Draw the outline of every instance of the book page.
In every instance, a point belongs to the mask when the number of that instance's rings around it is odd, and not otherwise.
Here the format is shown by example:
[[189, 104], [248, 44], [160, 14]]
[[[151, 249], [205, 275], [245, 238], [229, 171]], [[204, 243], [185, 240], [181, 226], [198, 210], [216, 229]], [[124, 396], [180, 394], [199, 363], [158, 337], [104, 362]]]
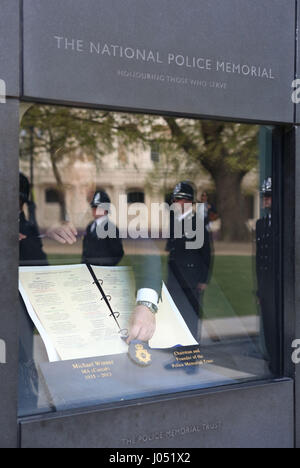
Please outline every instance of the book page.
[[50, 361], [56, 360], [53, 347], [61, 360], [68, 360], [80, 358], [126, 353], [129, 348], [120, 337], [119, 330], [97, 288], [93, 283], [93, 279], [85, 265], [75, 265], [73, 266], [45, 267], [24, 267], [19, 269], [20, 290], [26, 305], [30, 302], [32, 319], [36, 316], [39, 323], [35, 323], [45, 343]]
[[91, 266], [98, 280], [101, 280], [103, 291], [104, 289], [106, 295], [109, 299], [113, 312], [117, 314], [119, 324], [121, 329], [127, 329], [128, 331], [131, 316], [136, 304], [136, 290], [134, 273], [132, 267], [103, 267]]
[[[170, 295], [164, 283], [163, 285], [161, 301], [159, 303], [158, 312], [156, 315], [156, 331], [149, 343], [151, 348], [164, 349], [170, 348], [178, 345], [185, 346], [196, 345], [197, 343], [190, 332], [185, 322]], [[113, 268], [92, 266], [93, 269], [98, 279], [103, 280], [103, 288], [106, 294], [111, 296], [111, 305], [114, 312], [120, 312], [119, 321], [121, 328], [128, 328], [131, 315], [134, 309], [136, 303], [134, 274], [131, 268], [123, 268], [117, 267]]]
[[191, 333], [172, 298], [165, 284], [163, 284], [161, 301], [159, 304], [159, 309], [156, 315], [156, 331], [149, 343], [150, 347], [154, 349], [165, 349], [180, 345], [183, 346], [190, 346], [198, 344]]
[[[71, 266], [43, 267], [20, 267], [19, 272], [19, 288], [27, 309], [45, 344], [50, 362], [58, 360], [70, 360], [88, 357], [114, 355], [128, 352], [128, 346], [120, 336], [118, 326], [111, 314], [86, 265], [75, 265]], [[135, 280], [133, 270], [127, 267], [92, 267], [97, 278], [100, 282], [105, 293], [116, 316], [121, 329], [128, 329], [131, 315], [135, 307], [136, 299]], [[179, 345], [188, 346], [197, 344], [190, 332], [168, 291], [163, 284], [162, 300], [159, 304], [159, 310], [156, 316], [156, 331], [149, 344], [151, 348], [164, 349]]]
[[[189, 346], [196, 345], [197, 343], [188, 328], [173, 300], [165, 284], [163, 284], [161, 300], [158, 305], [158, 312], [156, 315], [156, 330], [154, 335], [149, 344], [151, 348], [164, 349], [171, 348], [178, 345], [185, 346]], [[103, 280], [103, 288], [106, 294], [111, 296], [111, 305], [114, 312], [118, 311], [120, 314], [119, 320], [121, 328], [128, 328], [130, 317], [134, 309], [136, 301], [135, 292], [135, 280], [132, 268], [123, 268], [117, 267], [113, 268], [105, 267], [98, 267], [92, 266], [93, 269], [96, 274], [97, 278]]]

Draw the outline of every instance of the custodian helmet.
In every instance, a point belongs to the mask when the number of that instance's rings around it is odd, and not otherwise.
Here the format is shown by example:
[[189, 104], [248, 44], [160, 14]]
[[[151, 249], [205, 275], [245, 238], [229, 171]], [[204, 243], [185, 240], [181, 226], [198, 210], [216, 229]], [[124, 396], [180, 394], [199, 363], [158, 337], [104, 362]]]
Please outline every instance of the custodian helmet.
[[111, 202], [111, 201], [107, 193], [103, 191], [96, 191], [92, 200], [91, 205], [92, 208], [96, 208], [104, 204], [110, 204]]
[[189, 200], [194, 203], [195, 197], [195, 191], [193, 187], [190, 182], [183, 181], [178, 184], [175, 188], [173, 192], [173, 196], [172, 197], [173, 201], [175, 200], [184, 199]]
[[272, 196], [272, 178], [270, 177], [265, 179], [262, 185], [261, 191], [262, 195], [268, 197], [268, 196]]

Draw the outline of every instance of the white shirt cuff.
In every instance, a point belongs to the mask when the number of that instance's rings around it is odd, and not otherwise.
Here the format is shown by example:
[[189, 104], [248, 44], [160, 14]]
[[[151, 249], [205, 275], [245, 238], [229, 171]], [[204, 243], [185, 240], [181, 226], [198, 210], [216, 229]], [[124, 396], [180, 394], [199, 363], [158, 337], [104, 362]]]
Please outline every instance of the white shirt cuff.
[[159, 297], [157, 292], [155, 290], [151, 289], [143, 288], [144, 289], [140, 289], [137, 294], [137, 302], [140, 301], [144, 301], [153, 303], [156, 307], [158, 305], [158, 301]]

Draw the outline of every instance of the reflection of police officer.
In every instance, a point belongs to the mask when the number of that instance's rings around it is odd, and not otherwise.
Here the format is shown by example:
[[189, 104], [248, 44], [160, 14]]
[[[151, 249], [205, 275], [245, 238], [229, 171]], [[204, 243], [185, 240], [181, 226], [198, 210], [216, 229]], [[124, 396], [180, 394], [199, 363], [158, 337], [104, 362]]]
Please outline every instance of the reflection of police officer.
[[37, 265], [47, 265], [47, 258], [45, 253], [44, 253], [39, 231], [36, 224], [27, 220], [23, 209], [25, 204], [29, 202], [30, 185], [28, 180], [21, 172], [19, 177], [20, 185], [20, 193], [19, 197], [20, 203], [19, 228], [19, 251], [20, 265], [32, 266]]
[[[21, 299], [20, 318], [19, 316], [20, 328], [19, 361], [20, 362], [19, 371], [19, 415], [26, 414], [30, 412], [34, 413], [37, 407], [38, 393], [38, 377], [35, 365], [33, 359], [33, 346], [34, 326], [30, 319], [22, 300]], [[30, 185], [28, 179], [20, 172], [19, 181], [20, 186], [19, 197], [20, 208], [19, 221], [19, 265], [26, 266], [47, 265], [47, 258], [44, 252], [37, 225], [33, 222], [27, 220], [23, 210], [25, 205], [29, 202]]]
[[[196, 232], [197, 226], [196, 215], [193, 210], [193, 205], [195, 198], [195, 193], [193, 188], [188, 182], [182, 182], [176, 186], [173, 195], [173, 201], [179, 209], [179, 214], [171, 214], [171, 223], [170, 238], [167, 244], [167, 249], [169, 253], [168, 288], [176, 304], [192, 333], [198, 341], [200, 338], [200, 328], [202, 316], [202, 305], [203, 293], [207, 286], [209, 275], [211, 259], [211, 252], [209, 234], [206, 228], [204, 231], [204, 243], [202, 248], [193, 250], [187, 248], [187, 242], [192, 241], [186, 237], [184, 222], [188, 220], [191, 224], [193, 232]], [[182, 236], [177, 239], [174, 230], [175, 222], [182, 222]]]
[[124, 251], [117, 227], [112, 224], [108, 217], [109, 211], [108, 209], [110, 202], [109, 196], [103, 191], [97, 191], [94, 195], [91, 205], [94, 221], [87, 227], [86, 234], [83, 241], [83, 254], [82, 259], [83, 263], [88, 263], [100, 266], [116, 266], [122, 259], [124, 255]]
[[278, 363], [277, 355], [279, 338], [279, 327], [276, 312], [276, 307], [274, 293], [274, 276], [275, 272], [274, 259], [274, 248], [273, 243], [274, 239], [272, 221], [272, 178], [267, 178], [263, 184], [262, 189], [264, 216], [256, 223], [256, 266], [258, 290], [257, 293], [261, 311], [261, 318], [266, 355], [266, 357], [270, 364], [270, 369], [275, 375], [278, 371], [277, 367]]

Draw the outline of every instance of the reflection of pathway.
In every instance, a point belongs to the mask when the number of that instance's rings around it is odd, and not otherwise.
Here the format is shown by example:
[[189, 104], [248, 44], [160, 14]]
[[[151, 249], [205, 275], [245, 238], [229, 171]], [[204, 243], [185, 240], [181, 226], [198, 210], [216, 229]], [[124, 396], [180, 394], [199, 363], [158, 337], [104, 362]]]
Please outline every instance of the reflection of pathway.
[[216, 255], [223, 255], [228, 256], [226, 255], [235, 256], [250, 256], [254, 254], [254, 248], [253, 243], [249, 242], [250, 243], [233, 243], [219, 242], [215, 242], [214, 245], [214, 250]]
[[[215, 255], [244, 256], [253, 255], [253, 243], [236, 243], [214, 242], [214, 251]], [[82, 235], [76, 244], [71, 246], [69, 245], [62, 245], [48, 239], [44, 239], [43, 242], [45, 251], [49, 254], [68, 255], [81, 255], [82, 249]], [[127, 255], [137, 255], [152, 254], [152, 243], [145, 239], [140, 240], [124, 240], [124, 247]], [[162, 240], [154, 240], [155, 243], [162, 255], [168, 255], [165, 250], [166, 242]]]
[[251, 337], [257, 335], [259, 332], [259, 318], [256, 316], [247, 316], [243, 317], [235, 317], [212, 319], [204, 319], [203, 323], [202, 332], [202, 339], [203, 343], [213, 341], [222, 341], [230, 338]]

